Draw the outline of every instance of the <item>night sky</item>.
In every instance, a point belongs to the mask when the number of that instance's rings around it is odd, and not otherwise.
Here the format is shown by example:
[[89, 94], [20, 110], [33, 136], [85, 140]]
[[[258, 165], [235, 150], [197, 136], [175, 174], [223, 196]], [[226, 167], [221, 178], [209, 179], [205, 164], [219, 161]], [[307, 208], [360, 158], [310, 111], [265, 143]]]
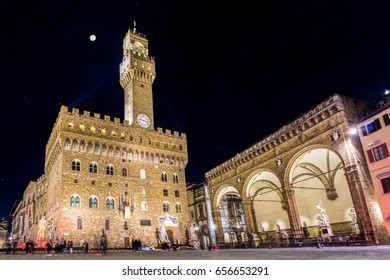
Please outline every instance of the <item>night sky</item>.
[[[119, 67], [122, 57], [122, 41], [128, 29], [133, 27], [133, 20], [137, 21], [137, 30], [149, 37], [149, 54], [155, 58], [157, 77], [153, 85], [155, 117], [155, 126], [186, 133], [188, 138], [189, 162], [186, 171], [188, 182], [202, 182], [205, 173], [307, 111], [332, 94], [336, 93], [369, 101], [378, 100], [390, 85], [390, 1], [349, 0], [275, 1], [213, 1], [131, 1], [127, 0], [91, 1], [1, 1], [1, 57], [0, 216], [11, 221], [9, 214], [14, 202], [21, 197], [27, 185], [41, 176], [44, 170], [45, 146], [61, 106], [64, 105], [123, 119], [123, 91], [119, 83]], [[88, 39], [94, 33], [98, 39], [92, 42]]]

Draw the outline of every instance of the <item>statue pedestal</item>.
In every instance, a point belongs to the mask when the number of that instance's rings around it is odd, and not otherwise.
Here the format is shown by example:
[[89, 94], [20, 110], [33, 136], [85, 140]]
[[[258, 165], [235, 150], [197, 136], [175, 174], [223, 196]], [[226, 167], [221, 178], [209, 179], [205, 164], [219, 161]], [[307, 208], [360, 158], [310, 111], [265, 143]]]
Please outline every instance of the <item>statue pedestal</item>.
[[256, 248], [260, 246], [261, 241], [259, 240], [252, 240], [252, 248]]
[[334, 236], [333, 231], [331, 226], [321, 226], [320, 225], [319, 230], [320, 237], [325, 238], [331, 238], [329, 237]]
[[200, 241], [196, 240], [192, 240], [190, 243], [190, 246], [191, 244], [194, 248], [199, 250], [200, 248]]
[[352, 226], [352, 233], [359, 235], [360, 233], [360, 231], [358, 223], [354, 223], [350, 226]]

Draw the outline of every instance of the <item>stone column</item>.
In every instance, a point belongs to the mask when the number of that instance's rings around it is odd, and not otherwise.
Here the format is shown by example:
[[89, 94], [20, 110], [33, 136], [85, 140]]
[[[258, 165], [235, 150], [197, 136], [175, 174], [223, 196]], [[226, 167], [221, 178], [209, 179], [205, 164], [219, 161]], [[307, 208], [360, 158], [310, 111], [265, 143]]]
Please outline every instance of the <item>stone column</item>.
[[378, 239], [372, 221], [364, 192], [356, 165], [350, 165], [345, 168], [345, 173], [350, 190], [354, 207], [356, 212], [357, 220], [361, 228], [361, 234], [364, 240], [371, 241], [378, 245]]
[[215, 231], [216, 239], [217, 243], [224, 243], [224, 238], [222, 226], [221, 217], [221, 213], [220, 209], [212, 209], [212, 214], [215, 227]]
[[293, 238], [304, 238], [304, 235], [300, 220], [300, 218], [297, 203], [296, 205], [295, 192], [290, 186], [284, 188], [284, 192], [283, 192], [286, 203], [289, 220], [292, 234]]
[[242, 202], [244, 213], [245, 221], [247, 230], [247, 234], [256, 233], [252, 212], [252, 204], [250, 200], [242, 200]]

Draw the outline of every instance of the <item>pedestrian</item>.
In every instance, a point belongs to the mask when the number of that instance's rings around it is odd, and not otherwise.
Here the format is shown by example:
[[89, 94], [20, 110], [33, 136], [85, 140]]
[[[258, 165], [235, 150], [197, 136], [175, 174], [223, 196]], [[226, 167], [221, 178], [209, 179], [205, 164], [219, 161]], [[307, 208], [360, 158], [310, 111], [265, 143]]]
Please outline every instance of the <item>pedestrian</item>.
[[320, 239], [318, 236], [316, 243], [317, 250], [318, 249], [322, 248], [321, 247], [321, 244]]
[[16, 254], [17, 244], [17, 243], [15, 240], [12, 244], [13, 254]]
[[12, 245], [11, 241], [8, 241], [7, 244], [7, 250], [6, 254], [11, 254], [11, 249]]

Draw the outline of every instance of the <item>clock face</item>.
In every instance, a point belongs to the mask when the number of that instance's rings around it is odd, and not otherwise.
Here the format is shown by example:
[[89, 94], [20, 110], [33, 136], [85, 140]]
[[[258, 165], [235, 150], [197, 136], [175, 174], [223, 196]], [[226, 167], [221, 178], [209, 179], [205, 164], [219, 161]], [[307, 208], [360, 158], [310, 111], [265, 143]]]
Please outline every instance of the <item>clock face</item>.
[[142, 52], [143, 48], [143, 45], [140, 43], [136, 42], [134, 45], [134, 48], [133, 48], [135, 52]]
[[139, 114], [137, 117], [137, 122], [140, 126], [144, 128], [148, 128], [149, 127], [151, 122], [150, 123], [150, 118], [145, 114]]

